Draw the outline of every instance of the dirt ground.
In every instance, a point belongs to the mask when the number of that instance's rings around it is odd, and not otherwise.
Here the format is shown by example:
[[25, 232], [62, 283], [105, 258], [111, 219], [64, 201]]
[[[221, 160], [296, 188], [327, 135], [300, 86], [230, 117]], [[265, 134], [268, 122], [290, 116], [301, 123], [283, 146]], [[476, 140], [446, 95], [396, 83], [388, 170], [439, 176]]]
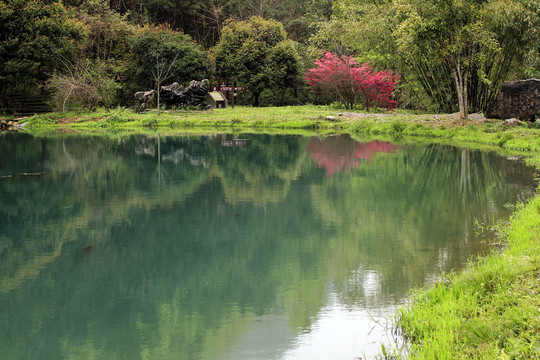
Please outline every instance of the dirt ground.
[[[443, 126], [450, 128], [458, 126], [479, 125], [488, 122], [499, 121], [485, 118], [483, 114], [476, 113], [470, 114], [468, 120], [461, 120], [458, 113], [451, 114], [420, 115], [419, 115], [417, 115], [417, 120], [413, 117], [407, 119], [408, 121], [417, 122], [430, 127], [436, 127]], [[339, 113], [338, 116], [340, 117], [353, 119], [356, 118], [390, 118], [394, 116], [393, 114], [361, 113]]]

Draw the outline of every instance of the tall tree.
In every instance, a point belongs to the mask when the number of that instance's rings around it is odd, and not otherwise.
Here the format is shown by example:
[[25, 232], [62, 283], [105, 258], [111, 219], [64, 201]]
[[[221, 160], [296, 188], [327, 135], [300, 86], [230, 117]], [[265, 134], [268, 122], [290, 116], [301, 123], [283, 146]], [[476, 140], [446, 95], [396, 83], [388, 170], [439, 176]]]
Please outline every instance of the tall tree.
[[273, 85], [279, 88], [285, 88], [292, 85], [299, 73], [300, 66], [298, 55], [292, 43], [286, 40], [286, 33], [281, 23], [273, 20], [266, 20], [261, 17], [256, 16], [244, 21], [229, 20], [223, 28], [221, 39], [213, 50], [217, 75], [244, 84], [252, 95], [252, 105], [259, 106], [259, 97], [263, 90]]
[[21, 0], [0, 0], [0, 103], [5, 101], [7, 93], [11, 91], [24, 91], [31, 87], [33, 88], [38, 81], [46, 78], [45, 73], [51, 73], [58, 66], [60, 57], [71, 58], [75, 53], [78, 43], [85, 39], [85, 30], [82, 24], [75, 19], [74, 15], [67, 10], [60, 1], [52, 0], [39, 1]]
[[138, 86], [139, 90], [152, 88], [155, 84], [155, 72], [157, 68], [162, 69], [160, 79], [164, 80], [163, 75], [167, 73], [166, 78], [179, 83], [184, 83], [194, 80], [200, 80], [209, 76], [210, 70], [210, 66], [206, 52], [203, 51], [202, 47], [193, 42], [190, 36], [166, 27], [144, 27], [137, 31], [131, 42], [132, 70], [134, 78], [134, 85]]

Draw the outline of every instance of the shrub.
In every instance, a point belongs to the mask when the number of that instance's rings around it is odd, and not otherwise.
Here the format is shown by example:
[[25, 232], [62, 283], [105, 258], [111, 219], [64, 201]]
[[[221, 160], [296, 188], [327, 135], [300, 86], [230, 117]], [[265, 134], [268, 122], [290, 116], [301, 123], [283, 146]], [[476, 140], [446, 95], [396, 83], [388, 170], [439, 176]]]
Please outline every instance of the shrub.
[[58, 110], [66, 111], [66, 107], [81, 107], [95, 110], [99, 105], [103, 105], [106, 109], [110, 109], [116, 100], [116, 90], [120, 87], [115, 82], [112, 75], [112, 71], [107, 63], [98, 61], [82, 60], [74, 64], [66, 62], [67, 74], [55, 73], [47, 84], [47, 88], [52, 92], [52, 102], [54, 107]]
[[407, 126], [405, 122], [401, 121], [393, 121], [391, 125], [391, 132], [393, 135], [397, 135], [402, 134], [406, 127]]
[[147, 127], [153, 128], [158, 126], [158, 121], [155, 119], [146, 119], [142, 120], [142, 126]]

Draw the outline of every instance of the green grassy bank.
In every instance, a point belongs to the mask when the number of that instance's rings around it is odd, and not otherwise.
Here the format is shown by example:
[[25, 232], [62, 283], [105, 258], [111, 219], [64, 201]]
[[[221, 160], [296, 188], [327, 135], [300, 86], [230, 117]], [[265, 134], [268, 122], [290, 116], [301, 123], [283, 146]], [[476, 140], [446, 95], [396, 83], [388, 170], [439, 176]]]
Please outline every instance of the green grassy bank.
[[[396, 316], [396, 325], [408, 340], [409, 350], [407, 356], [412, 359], [540, 359], [540, 257], [540, 195], [526, 203], [518, 205], [508, 225], [502, 225], [497, 228], [501, 245], [489, 256], [476, 260], [460, 273], [445, 275], [432, 287], [415, 291], [406, 307], [399, 310]], [[194, 132], [239, 132], [248, 131], [300, 133], [307, 130], [318, 133], [349, 133], [355, 137], [370, 135], [396, 138], [412, 136], [421, 141], [433, 141], [489, 147], [503, 153], [523, 156], [528, 163], [540, 169], [540, 130], [531, 125], [508, 127], [498, 120], [492, 121], [474, 115], [469, 122], [462, 122], [451, 115], [435, 115], [400, 112], [389, 114], [366, 114], [337, 116], [340, 111], [328, 107], [304, 106], [280, 108], [237, 108], [203, 112], [180, 111], [176, 112], [135, 114], [128, 110], [117, 109], [111, 112], [79, 113], [57, 113], [35, 116], [28, 119], [27, 131], [34, 133], [63, 130], [94, 133], [139, 132], [179, 133]]]
[[478, 116], [465, 123], [461, 122], [452, 115], [415, 114], [411, 112], [399, 111], [391, 113], [364, 114], [360, 113], [352, 115], [348, 112], [339, 117], [340, 110], [325, 106], [293, 106], [264, 108], [239, 107], [206, 111], [168, 111], [158, 114], [156, 110], [143, 114], [138, 114], [128, 109], [117, 109], [110, 111], [54, 113], [33, 116], [24, 120], [28, 122], [26, 129], [33, 133], [47, 132], [61, 130], [92, 133], [123, 132], [153, 132], [157, 131], [166, 133], [191, 132], [237, 132], [241, 131], [276, 132], [289, 132], [308, 131], [320, 133], [344, 133], [368, 135], [409, 136], [443, 139], [458, 142], [492, 145], [508, 151], [522, 151], [533, 153], [540, 151], [540, 129], [520, 126], [516, 127], [506, 127], [498, 120], [488, 120]]

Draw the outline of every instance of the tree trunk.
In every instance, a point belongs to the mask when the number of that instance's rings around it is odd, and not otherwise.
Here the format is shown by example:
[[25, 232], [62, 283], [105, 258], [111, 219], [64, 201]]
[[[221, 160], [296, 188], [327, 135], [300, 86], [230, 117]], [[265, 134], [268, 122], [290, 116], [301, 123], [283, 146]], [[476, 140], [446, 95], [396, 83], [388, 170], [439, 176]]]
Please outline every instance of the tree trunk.
[[468, 105], [467, 96], [468, 98], [467, 89], [467, 85], [468, 77], [467, 70], [462, 70], [459, 61], [458, 61], [454, 72], [454, 76], [458, 98], [459, 108], [459, 113], [460, 119], [464, 120], [468, 120]]
[[158, 117], [160, 114], [160, 91], [161, 83], [158, 79], [157, 84], [157, 109]]
[[259, 101], [260, 93], [256, 92], [257, 93], [253, 93], [253, 106], [255, 107], [259, 107]]

